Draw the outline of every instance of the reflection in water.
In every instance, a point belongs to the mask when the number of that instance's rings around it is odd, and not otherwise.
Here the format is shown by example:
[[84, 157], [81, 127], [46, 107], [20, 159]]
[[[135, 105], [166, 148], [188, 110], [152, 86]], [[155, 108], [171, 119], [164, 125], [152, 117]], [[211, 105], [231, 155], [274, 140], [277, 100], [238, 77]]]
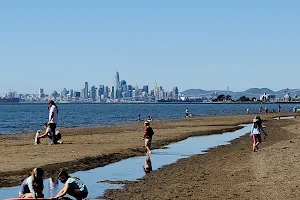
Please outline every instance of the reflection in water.
[[144, 164], [143, 169], [145, 173], [146, 174], [150, 173], [152, 170], [152, 166], [151, 159], [150, 155], [148, 155], [145, 160], [145, 166]]
[[50, 197], [54, 197], [56, 195], [58, 188], [58, 179], [56, 177], [53, 177], [49, 178], [49, 190], [48, 190], [49, 192], [48, 196]]

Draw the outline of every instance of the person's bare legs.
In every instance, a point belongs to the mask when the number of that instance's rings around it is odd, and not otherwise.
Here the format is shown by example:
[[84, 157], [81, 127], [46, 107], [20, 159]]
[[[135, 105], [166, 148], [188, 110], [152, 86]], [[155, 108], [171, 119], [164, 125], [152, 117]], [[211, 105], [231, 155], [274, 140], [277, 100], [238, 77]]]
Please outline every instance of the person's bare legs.
[[151, 139], [145, 139], [145, 147], [147, 151], [147, 154], [151, 154], [152, 153], [150, 147]]

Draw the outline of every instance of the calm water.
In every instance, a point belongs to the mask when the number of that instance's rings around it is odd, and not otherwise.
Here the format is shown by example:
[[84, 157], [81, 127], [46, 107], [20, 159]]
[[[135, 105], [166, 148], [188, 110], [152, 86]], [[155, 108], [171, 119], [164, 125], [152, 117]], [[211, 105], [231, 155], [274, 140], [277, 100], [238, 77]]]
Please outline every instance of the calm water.
[[[116, 184], [112, 184], [100, 182], [100, 181], [107, 180], [113, 181], [126, 180], [133, 181], [145, 176], [142, 166], [145, 166], [145, 162], [146, 156], [139, 156], [124, 160], [101, 167], [86, 171], [80, 171], [71, 175], [78, 177], [87, 185], [89, 192], [89, 198], [95, 198], [104, 194], [105, 190], [121, 188], [124, 185]], [[232, 140], [250, 132], [251, 125], [243, 125], [244, 128], [231, 132], [206, 136], [191, 137], [185, 140], [165, 146], [167, 148], [153, 150], [151, 157], [152, 169], [156, 170], [164, 166], [175, 162], [179, 159], [189, 157], [196, 154], [204, 154], [207, 149], [222, 145], [226, 145]], [[54, 196], [64, 186], [61, 183], [51, 188], [50, 179], [46, 179], [44, 182], [44, 194], [46, 198]], [[17, 187], [0, 188], [1, 199], [12, 197], [16, 197], [21, 186], [15, 186]], [[251, 141], [249, 141], [249, 148], [251, 148]]]
[[[58, 128], [65, 127], [71, 127], [94, 126], [129, 122], [133, 122], [137, 120], [138, 114], [141, 114], [141, 119], [144, 120], [150, 115], [155, 119], [180, 119], [185, 117], [185, 109], [188, 108], [191, 114], [204, 116], [213, 115], [222, 115], [245, 114], [247, 107], [251, 114], [258, 113], [260, 106], [267, 107], [270, 111], [274, 109], [278, 110], [278, 104], [257, 104], [253, 105], [245, 104], [59, 104], [59, 117]], [[43, 123], [47, 122], [48, 114], [47, 103], [43, 104], [27, 104], [5, 105], [0, 105], [0, 134], [7, 133], [15, 133], [33, 131], [43, 128]], [[300, 104], [281, 104], [282, 112], [291, 111], [294, 106], [300, 107]]]

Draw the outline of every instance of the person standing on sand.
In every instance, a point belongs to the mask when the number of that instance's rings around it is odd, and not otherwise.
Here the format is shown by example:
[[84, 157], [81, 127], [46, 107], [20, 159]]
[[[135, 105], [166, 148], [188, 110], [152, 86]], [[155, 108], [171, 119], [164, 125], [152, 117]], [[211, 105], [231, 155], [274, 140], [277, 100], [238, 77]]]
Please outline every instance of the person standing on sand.
[[57, 123], [58, 117], [58, 108], [54, 101], [53, 100], [49, 100], [49, 104], [50, 108], [48, 106], [49, 110], [49, 118], [48, 123], [51, 130], [51, 132], [52, 144], [56, 144], [58, 142], [55, 139], [55, 131]]
[[21, 188], [19, 192], [19, 197], [22, 198], [42, 198], [44, 197], [43, 192], [44, 187], [43, 182], [43, 178], [44, 172], [42, 168], [34, 168], [30, 176], [23, 181], [21, 185]]
[[187, 107], [185, 113], [186, 114], [186, 118], [190, 117], [189, 116], [189, 109]]
[[145, 147], [147, 151], [147, 154], [150, 155], [151, 153], [151, 147], [152, 137], [154, 133], [153, 129], [150, 127], [150, 123], [147, 121], [145, 121], [144, 124], [145, 127], [144, 132], [144, 136], [141, 138], [143, 139], [145, 143]]
[[281, 107], [279, 103], [278, 105], [278, 111], [280, 114], [281, 111]]

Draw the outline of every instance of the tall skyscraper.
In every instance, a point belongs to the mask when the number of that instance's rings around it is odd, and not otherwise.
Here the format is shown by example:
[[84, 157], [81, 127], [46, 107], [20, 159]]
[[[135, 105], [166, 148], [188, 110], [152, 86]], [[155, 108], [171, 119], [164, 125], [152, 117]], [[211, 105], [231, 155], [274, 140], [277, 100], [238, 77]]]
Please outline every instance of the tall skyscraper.
[[176, 87], [174, 87], [172, 91], [172, 98], [176, 100], [178, 100], [178, 88]]
[[114, 98], [118, 98], [118, 93], [120, 82], [119, 73], [117, 70], [115, 78], [114, 90], [113, 95], [114, 93]]
[[111, 93], [110, 91], [111, 95], [110, 93], [110, 98], [114, 99], [115, 98], [114, 93], [115, 95], [115, 89], [113, 85], [111, 88]]
[[90, 94], [90, 98], [93, 98], [91, 99], [96, 100], [96, 87], [94, 85], [91, 87]]
[[84, 99], [88, 99], [88, 82], [85, 82], [84, 93], [83, 97], [84, 95]]
[[43, 88], [39, 88], [39, 97], [42, 98], [44, 97], [44, 89]]
[[104, 85], [99, 85], [98, 92], [97, 96], [101, 97], [101, 95], [104, 95], [104, 89], [105, 91], [104, 87], [105, 89]]

